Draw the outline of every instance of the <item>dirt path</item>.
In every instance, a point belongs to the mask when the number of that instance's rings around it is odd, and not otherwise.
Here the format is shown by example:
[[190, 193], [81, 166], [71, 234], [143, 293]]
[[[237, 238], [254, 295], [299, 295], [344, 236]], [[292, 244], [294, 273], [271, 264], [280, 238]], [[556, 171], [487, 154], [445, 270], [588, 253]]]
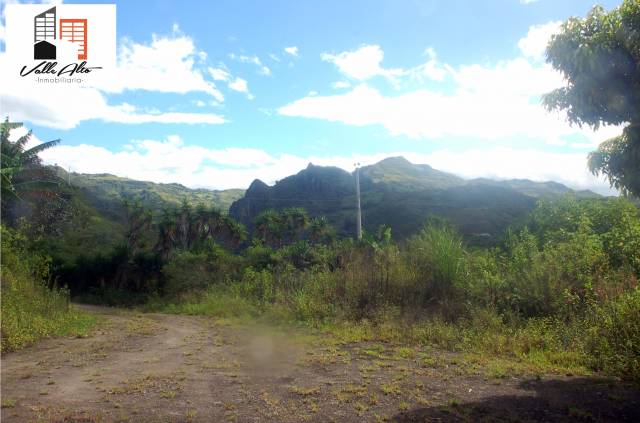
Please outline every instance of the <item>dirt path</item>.
[[611, 381], [563, 376], [507, 375], [467, 363], [459, 356], [438, 352], [395, 347], [382, 344], [357, 344], [332, 346], [263, 328], [225, 326], [201, 317], [133, 313], [105, 308], [84, 306], [104, 319], [92, 336], [86, 338], [46, 340], [28, 349], [2, 356], [2, 422], [46, 421], [63, 422], [255, 422], [342, 421], [355, 422], [378, 421], [576, 421], [640, 421], [640, 390]]

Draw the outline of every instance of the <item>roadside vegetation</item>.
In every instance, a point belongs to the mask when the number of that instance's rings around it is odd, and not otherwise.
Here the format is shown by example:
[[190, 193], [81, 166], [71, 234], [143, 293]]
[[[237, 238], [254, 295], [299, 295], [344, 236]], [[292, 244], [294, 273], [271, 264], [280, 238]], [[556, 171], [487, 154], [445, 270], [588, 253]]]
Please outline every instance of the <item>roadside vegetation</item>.
[[0, 275], [2, 282], [2, 306], [1, 311], [2, 329], [1, 348], [2, 352], [10, 351], [22, 348], [33, 343], [41, 338], [66, 335], [85, 336], [97, 320], [94, 316], [76, 310], [70, 305], [68, 288], [49, 287], [50, 277], [50, 259], [42, 255], [25, 251], [24, 246], [27, 242], [21, 234], [2, 227], [2, 264]]
[[[42, 144], [29, 150], [25, 149], [30, 133], [13, 142], [9, 141], [9, 130], [18, 126], [5, 121], [1, 127], [2, 171], [2, 207], [3, 223], [1, 229], [1, 264], [0, 269], [1, 291], [1, 351], [5, 352], [22, 348], [42, 338], [50, 336], [72, 335], [83, 336], [96, 321], [96, 317], [77, 311], [69, 304], [69, 289], [56, 286], [53, 282], [50, 265], [52, 260], [46, 253], [33, 248], [33, 241], [20, 226], [27, 225], [26, 220], [12, 219], [21, 205], [29, 204], [33, 211], [44, 212], [44, 204], [55, 205], [58, 198], [53, 190], [54, 184], [46, 167], [41, 166], [37, 153], [54, 145], [57, 141]], [[44, 225], [47, 219], [46, 215], [34, 213], [33, 218]]]
[[637, 380], [640, 376], [640, 291], [636, 285], [640, 269], [640, 216], [637, 208], [625, 199], [579, 200], [569, 197], [540, 203], [526, 226], [508, 233], [502, 245], [493, 249], [470, 249], [452, 227], [438, 219], [427, 223], [422, 231], [401, 244], [393, 242], [386, 227], [358, 242], [347, 240], [325, 244], [293, 239], [277, 248], [269, 239], [279, 240], [282, 229], [274, 226], [241, 254], [177, 251], [163, 267], [164, 289], [169, 295], [152, 297], [145, 306], [148, 310], [213, 316], [228, 319], [260, 319], [270, 322], [300, 324], [323, 330], [344, 342], [375, 341], [430, 346], [468, 353], [480, 360], [500, 358], [513, 361], [530, 370], [573, 372], [601, 371]]

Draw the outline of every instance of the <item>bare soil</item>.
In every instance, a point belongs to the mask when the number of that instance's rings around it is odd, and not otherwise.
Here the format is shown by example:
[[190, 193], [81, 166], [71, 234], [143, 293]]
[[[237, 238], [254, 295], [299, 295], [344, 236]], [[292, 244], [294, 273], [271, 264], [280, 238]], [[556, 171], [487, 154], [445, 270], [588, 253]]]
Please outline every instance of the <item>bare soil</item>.
[[102, 316], [102, 321], [90, 337], [50, 339], [24, 350], [2, 355], [2, 422], [280, 422], [334, 422], [514, 421], [640, 421], [640, 389], [616, 380], [558, 375], [513, 374], [483, 368], [481, 364], [468, 362], [461, 354], [372, 343], [337, 345], [329, 341], [265, 327], [225, 325], [203, 317], [134, 313], [113, 309], [83, 306], [87, 310]]

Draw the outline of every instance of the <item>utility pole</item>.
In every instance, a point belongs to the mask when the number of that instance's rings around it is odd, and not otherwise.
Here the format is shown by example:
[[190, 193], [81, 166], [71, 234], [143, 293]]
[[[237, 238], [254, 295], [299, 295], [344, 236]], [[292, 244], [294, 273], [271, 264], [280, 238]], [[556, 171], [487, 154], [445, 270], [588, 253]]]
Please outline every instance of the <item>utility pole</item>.
[[362, 224], [361, 205], [360, 192], [359, 169], [360, 163], [356, 163], [355, 175], [356, 183], [356, 191], [357, 213], [357, 239], [360, 240], [362, 239]]

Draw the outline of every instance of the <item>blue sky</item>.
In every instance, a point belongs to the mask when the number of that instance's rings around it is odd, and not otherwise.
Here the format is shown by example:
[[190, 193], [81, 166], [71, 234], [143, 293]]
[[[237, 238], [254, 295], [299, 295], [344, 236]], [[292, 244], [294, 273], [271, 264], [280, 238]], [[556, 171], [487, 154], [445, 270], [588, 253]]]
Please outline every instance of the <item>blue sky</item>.
[[[4, 85], [0, 90], [0, 113], [25, 122], [39, 140], [62, 138], [64, 144], [43, 154], [45, 160], [82, 172], [107, 172], [139, 179], [215, 188], [245, 187], [256, 177], [271, 183], [306, 166], [308, 162], [352, 169], [353, 162], [372, 163], [388, 155], [402, 154], [414, 162], [424, 163], [468, 177], [553, 179], [577, 188], [589, 188], [608, 194], [608, 184], [587, 174], [585, 156], [601, 141], [615, 134], [621, 128], [605, 128], [596, 134], [586, 128], [571, 128], [558, 113], [546, 113], [539, 104], [540, 95], [562, 84], [562, 78], [544, 63], [543, 48], [560, 21], [589, 12], [593, 0], [389, 1], [121, 1], [117, 3], [118, 78], [106, 86], [53, 92], [49, 95], [83, 99], [84, 108], [55, 109], [50, 100]], [[618, 1], [599, 1], [607, 10], [618, 5]]]

